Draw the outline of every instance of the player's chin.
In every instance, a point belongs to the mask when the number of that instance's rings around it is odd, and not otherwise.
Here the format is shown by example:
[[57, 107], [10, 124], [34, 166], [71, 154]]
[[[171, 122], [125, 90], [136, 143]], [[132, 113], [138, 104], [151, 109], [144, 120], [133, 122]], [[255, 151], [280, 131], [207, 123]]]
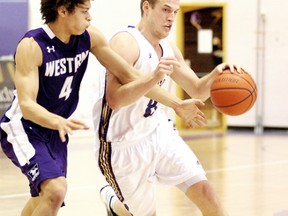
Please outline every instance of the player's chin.
[[80, 28], [74, 29], [74, 35], [80, 35], [84, 33], [85, 31], [90, 25], [85, 25], [84, 27]]
[[162, 33], [164, 34], [161, 35], [161, 39], [163, 39], [169, 36], [170, 30], [168, 32], [168, 30]]

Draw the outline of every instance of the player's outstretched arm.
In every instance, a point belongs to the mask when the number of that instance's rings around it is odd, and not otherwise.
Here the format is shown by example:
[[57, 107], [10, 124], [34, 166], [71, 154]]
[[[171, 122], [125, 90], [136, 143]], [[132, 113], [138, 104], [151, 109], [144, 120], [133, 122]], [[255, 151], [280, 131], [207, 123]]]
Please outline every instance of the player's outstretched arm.
[[135, 80], [123, 85], [110, 71], [107, 71], [107, 79], [106, 98], [109, 104], [112, 109], [118, 109], [122, 107], [130, 104], [142, 97], [147, 93], [159, 82], [168, 74], [171, 74], [173, 71], [173, 67], [175, 67], [171, 65], [176, 65], [177, 61], [172, 57], [162, 58], [161, 59], [154, 73], [151, 73], [140, 77]]
[[154, 87], [146, 96], [164, 105], [173, 109], [177, 115], [185, 121], [188, 126], [193, 127], [201, 127], [206, 125], [207, 124], [207, 120], [205, 115], [204, 114], [199, 108], [205, 105], [203, 101], [199, 99], [190, 99], [182, 100], [173, 94], [159, 86], [154, 86]]
[[91, 52], [103, 66], [107, 69], [119, 80], [121, 84], [124, 84], [132, 81], [136, 79], [141, 76], [141, 73], [132, 67], [116, 52], [111, 49], [108, 42], [102, 33], [96, 28], [92, 26], [89, 26], [88, 31], [90, 35], [91, 45]]
[[238, 73], [241, 71], [239, 66], [235, 65], [236, 64], [223, 63], [216, 66], [211, 72], [204, 76], [200, 78], [199, 78], [193, 70], [186, 64], [182, 54], [175, 44], [171, 43], [170, 43], [176, 57], [180, 65], [179, 67], [175, 67], [173, 74], [171, 74], [171, 78], [192, 98], [198, 98], [204, 101], [206, 101], [210, 96], [210, 87], [216, 76], [221, 73], [227, 68], [229, 68], [234, 72]]
[[15, 76], [14, 80], [17, 91], [17, 96], [21, 111], [24, 118], [44, 127], [51, 129], [58, 130], [62, 141], [65, 141], [65, 135], [72, 132], [74, 130], [83, 129], [87, 129], [88, 127], [85, 123], [75, 120], [67, 120], [62, 117], [50, 112], [46, 109], [37, 103], [36, 99], [39, 87], [38, 74], [38, 68], [42, 63], [42, 53], [38, 44], [31, 38], [24, 38], [19, 44], [16, 51], [15, 62], [16, 60], [16, 69]]

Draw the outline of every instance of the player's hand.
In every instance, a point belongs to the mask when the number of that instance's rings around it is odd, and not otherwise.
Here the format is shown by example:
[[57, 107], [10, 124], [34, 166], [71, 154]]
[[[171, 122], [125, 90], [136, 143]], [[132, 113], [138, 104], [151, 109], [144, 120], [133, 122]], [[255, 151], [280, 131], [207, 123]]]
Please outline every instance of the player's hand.
[[233, 73], [242, 73], [241, 67], [234, 64], [224, 63], [220, 63], [222, 64], [217, 65], [214, 69], [215, 72], [221, 74], [224, 70], [228, 69]]
[[207, 124], [207, 120], [205, 114], [197, 107], [199, 106], [203, 106], [205, 105], [203, 101], [199, 99], [189, 99], [182, 101], [182, 103], [174, 109], [177, 115], [183, 119], [184, 119], [186, 124], [190, 127], [202, 127], [206, 125]]
[[69, 119], [61, 118], [58, 125], [57, 130], [58, 130], [61, 141], [64, 142], [66, 141], [66, 134], [73, 134], [71, 133], [75, 130], [84, 130], [89, 129], [89, 126], [83, 122], [79, 120], [73, 119]]
[[159, 80], [159, 81], [163, 79], [166, 75], [168, 76], [172, 74], [173, 72], [174, 67], [179, 67], [180, 65], [178, 61], [175, 57], [162, 57], [160, 60], [158, 65], [154, 72], [154, 74]]

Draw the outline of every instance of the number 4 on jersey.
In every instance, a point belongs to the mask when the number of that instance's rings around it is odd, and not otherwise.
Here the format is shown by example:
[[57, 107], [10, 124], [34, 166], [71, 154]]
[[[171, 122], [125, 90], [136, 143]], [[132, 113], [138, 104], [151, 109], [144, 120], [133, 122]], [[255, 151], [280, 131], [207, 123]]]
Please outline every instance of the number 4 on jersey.
[[69, 76], [71, 77], [67, 77], [64, 83], [60, 93], [59, 95], [59, 99], [61, 98], [65, 98], [66, 101], [69, 97], [72, 91], [71, 85], [72, 87], [73, 76]]

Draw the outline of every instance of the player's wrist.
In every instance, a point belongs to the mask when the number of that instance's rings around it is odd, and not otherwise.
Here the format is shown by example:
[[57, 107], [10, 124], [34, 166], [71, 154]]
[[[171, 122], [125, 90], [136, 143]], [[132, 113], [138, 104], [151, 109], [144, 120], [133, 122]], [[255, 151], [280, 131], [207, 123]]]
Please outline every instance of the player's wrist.
[[181, 109], [181, 105], [183, 101], [181, 99], [177, 98], [174, 99], [176, 100], [173, 100], [171, 104], [172, 104], [171, 107], [175, 112], [176, 114], [180, 111], [178, 110]]
[[156, 84], [160, 82], [160, 81], [164, 79], [165, 75], [163, 73], [155, 72], [151, 75], [153, 76], [150, 76], [152, 82]]

